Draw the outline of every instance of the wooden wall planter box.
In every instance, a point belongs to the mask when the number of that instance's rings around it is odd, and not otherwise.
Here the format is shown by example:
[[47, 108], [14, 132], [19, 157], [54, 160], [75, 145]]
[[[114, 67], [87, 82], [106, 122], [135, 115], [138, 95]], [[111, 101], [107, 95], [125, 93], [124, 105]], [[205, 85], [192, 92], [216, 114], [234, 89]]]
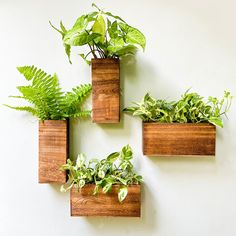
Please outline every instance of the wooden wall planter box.
[[92, 120], [96, 123], [118, 123], [120, 120], [120, 64], [119, 59], [106, 58], [108, 59], [92, 59], [92, 95], [93, 111], [93, 115]]
[[178, 123], [147, 123], [143, 122], [143, 151], [144, 155], [151, 156], [186, 156], [191, 155], [214, 156], [215, 154], [215, 144], [216, 128], [214, 125], [207, 123], [199, 123], [195, 124], [191, 123], [182, 124]]
[[66, 173], [60, 170], [61, 165], [65, 164], [68, 157], [68, 121], [64, 120], [47, 120], [45, 121], [39, 122], [39, 173], [38, 171], [39, 177], [39, 183], [66, 183]]
[[103, 193], [101, 189], [97, 195], [93, 195], [93, 191], [95, 186], [94, 184], [88, 184], [78, 191], [74, 186], [71, 190], [70, 198], [71, 210], [71, 216], [111, 216], [136, 217], [140, 217], [141, 211], [141, 185], [130, 185], [128, 190], [128, 194], [125, 200], [121, 204], [118, 200], [118, 196], [117, 193], [120, 185], [114, 185], [111, 192], [106, 194]]

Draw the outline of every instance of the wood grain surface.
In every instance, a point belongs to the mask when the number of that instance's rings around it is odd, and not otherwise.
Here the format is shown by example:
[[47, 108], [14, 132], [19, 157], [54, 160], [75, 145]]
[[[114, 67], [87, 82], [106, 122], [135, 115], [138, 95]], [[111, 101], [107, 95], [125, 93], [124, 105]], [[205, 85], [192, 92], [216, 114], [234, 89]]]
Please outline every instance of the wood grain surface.
[[39, 173], [38, 171], [39, 177], [39, 183], [66, 183], [66, 173], [60, 170], [61, 165], [65, 164], [68, 157], [68, 121], [54, 120], [47, 120], [39, 123]]
[[214, 156], [215, 154], [215, 144], [216, 128], [214, 125], [207, 123], [200, 123], [196, 124], [190, 123], [185, 124], [173, 123], [147, 123], [143, 122], [143, 151], [144, 155], [151, 156], [187, 156], [191, 155]]
[[114, 216], [135, 217], [140, 217], [141, 211], [141, 185], [130, 185], [128, 188], [128, 194], [125, 200], [121, 204], [118, 200], [118, 194], [119, 185], [113, 185], [112, 191], [108, 194], [104, 194], [101, 189], [97, 195], [93, 195], [93, 191], [95, 186], [94, 184], [88, 184], [78, 191], [74, 186], [71, 190], [70, 198], [71, 208], [71, 216]]
[[92, 119], [94, 123], [118, 123], [120, 120], [120, 64], [119, 59], [106, 58], [108, 59], [92, 59], [92, 95], [93, 111], [93, 115]]

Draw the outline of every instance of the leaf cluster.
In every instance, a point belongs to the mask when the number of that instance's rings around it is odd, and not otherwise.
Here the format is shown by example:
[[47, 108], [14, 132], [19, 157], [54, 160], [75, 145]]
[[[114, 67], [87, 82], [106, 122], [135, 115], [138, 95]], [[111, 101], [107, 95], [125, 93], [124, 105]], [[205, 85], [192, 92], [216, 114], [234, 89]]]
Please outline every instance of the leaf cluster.
[[49, 75], [41, 69], [38, 69], [34, 66], [24, 66], [17, 68], [20, 73], [24, 76], [26, 80], [30, 82], [30, 84], [26, 86], [18, 86], [17, 88], [21, 94], [20, 96], [9, 96], [14, 98], [23, 99], [30, 103], [29, 106], [12, 106], [6, 105], [6, 106], [17, 110], [30, 112], [41, 120], [64, 120], [68, 118], [86, 117], [90, 116], [90, 111], [82, 109], [82, 105], [85, 100], [91, 92], [91, 85], [87, 84], [79, 86], [73, 88], [71, 92], [62, 92], [59, 82], [58, 78], [55, 73], [53, 76]]
[[75, 163], [68, 159], [66, 164], [61, 167], [61, 170], [68, 171], [68, 180], [66, 184], [61, 187], [61, 191], [64, 192], [75, 186], [79, 189], [83, 188], [85, 184], [95, 184], [94, 195], [98, 193], [100, 188], [104, 193], [108, 193], [112, 190], [112, 186], [116, 184], [120, 185], [120, 188], [118, 192], [118, 198], [121, 203], [124, 200], [128, 192], [127, 186], [131, 184], [139, 184], [142, 180], [142, 176], [136, 174], [134, 170], [133, 164], [131, 162], [133, 155], [131, 147], [129, 145], [125, 145], [120, 152], [116, 152], [112, 153], [106, 158], [101, 160], [93, 159], [86, 163], [86, 158], [84, 154], [79, 154]]
[[112, 14], [112, 13], [103, 11], [94, 4], [93, 6], [96, 10], [90, 13], [80, 16], [76, 21], [71, 29], [66, 29], [62, 22], [60, 22], [60, 30], [54, 26], [49, 22], [53, 28], [61, 34], [66, 53], [71, 64], [70, 56], [71, 46], [83, 46], [87, 45], [89, 50], [87, 54], [79, 54], [87, 63], [91, 63], [87, 58], [92, 54], [93, 58], [118, 58], [128, 54], [135, 54], [140, 46], [144, 51], [146, 43], [145, 36], [137, 29], [129, 25], [122, 19], [118, 16]]
[[180, 101], [174, 101], [170, 102], [165, 100], [155, 100], [148, 92], [144, 97], [140, 103], [134, 103], [135, 105], [124, 109], [124, 111], [130, 113], [134, 116], [138, 116], [145, 122], [183, 123], [197, 123], [204, 122], [211, 123], [216, 126], [223, 127], [223, 123], [222, 116], [227, 114], [230, 108], [232, 99], [230, 92], [225, 91], [223, 98], [219, 100], [215, 97], [209, 97], [207, 101], [197, 93], [190, 93], [187, 90], [181, 97]]

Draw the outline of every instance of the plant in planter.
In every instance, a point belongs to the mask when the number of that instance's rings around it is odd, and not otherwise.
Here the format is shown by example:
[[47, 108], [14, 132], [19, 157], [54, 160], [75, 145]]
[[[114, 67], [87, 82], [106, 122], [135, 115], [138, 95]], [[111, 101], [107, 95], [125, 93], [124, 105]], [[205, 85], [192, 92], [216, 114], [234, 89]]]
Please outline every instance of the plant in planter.
[[96, 10], [90, 13], [80, 16], [76, 21], [72, 28], [67, 30], [61, 21], [60, 25], [60, 29], [58, 29], [50, 23], [52, 27], [62, 35], [62, 40], [65, 47], [65, 50], [70, 62], [70, 52], [72, 46], [84, 47], [88, 49], [87, 54], [79, 54], [89, 65], [91, 62], [92, 57], [92, 75], [93, 97], [93, 121], [97, 123], [117, 123], [120, 119], [120, 65], [119, 58], [128, 55], [134, 55], [139, 48], [145, 49], [146, 41], [145, 36], [137, 29], [129, 25], [122, 19], [118, 16], [113, 15], [112, 13], [103, 11], [94, 4], [92, 5]]
[[65, 163], [68, 156], [68, 119], [73, 117], [74, 118], [86, 117], [90, 116], [90, 111], [82, 109], [82, 104], [91, 92], [91, 85], [89, 84], [83, 85], [73, 88], [71, 92], [64, 93], [61, 89], [57, 76], [54, 74], [53, 76], [49, 75], [40, 69], [38, 69], [34, 66], [24, 66], [16, 68], [24, 76], [26, 80], [30, 82], [29, 85], [23, 86], [18, 86], [17, 88], [21, 94], [20, 96], [11, 96], [11, 97], [25, 100], [32, 105], [22, 106], [13, 106], [5, 105], [8, 107], [21, 111], [26, 111], [39, 118], [39, 183], [47, 183], [51, 182], [64, 183], [66, 182], [66, 173], [59, 170], [61, 165]]
[[66, 184], [61, 187], [61, 191], [64, 192], [70, 189], [71, 193], [71, 215], [76, 216], [140, 216], [140, 203], [141, 197], [140, 184], [142, 181], [142, 176], [136, 174], [133, 166], [131, 162], [133, 155], [132, 151], [129, 145], [123, 147], [121, 151], [112, 153], [106, 158], [101, 160], [93, 159], [86, 164], [86, 159], [83, 154], [79, 154], [75, 163], [68, 159], [67, 164], [63, 165], [62, 170], [68, 171], [68, 180]]
[[141, 103], [135, 103], [135, 106], [125, 108], [124, 111], [130, 113], [135, 116], [139, 116], [143, 121], [143, 154], [152, 156], [157, 155], [215, 155], [215, 126], [223, 127], [223, 123], [222, 116], [227, 114], [231, 105], [232, 97], [229, 92], [224, 92], [224, 97], [220, 100], [214, 97], [209, 97], [207, 101], [197, 93], [189, 93], [188, 91], [184, 93], [179, 101], [170, 102], [165, 100], [156, 100], [147, 93], [144, 97]]

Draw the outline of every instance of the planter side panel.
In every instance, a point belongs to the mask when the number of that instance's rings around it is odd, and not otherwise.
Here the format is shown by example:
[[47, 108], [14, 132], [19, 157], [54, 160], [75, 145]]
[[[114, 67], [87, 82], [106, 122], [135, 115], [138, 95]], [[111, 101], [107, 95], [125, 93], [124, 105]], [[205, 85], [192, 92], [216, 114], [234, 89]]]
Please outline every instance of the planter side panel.
[[93, 122], [98, 123], [118, 123], [120, 120], [120, 64], [118, 59], [92, 59], [92, 92], [93, 114]]
[[127, 196], [123, 203], [119, 203], [117, 193], [120, 186], [113, 186], [112, 190], [109, 194], [105, 194], [100, 190], [99, 194], [93, 196], [93, 192], [95, 185], [91, 184], [88, 184], [78, 191], [74, 188], [71, 189], [70, 202], [71, 200], [71, 216], [113, 216], [136, 217], [140, 217], [141, 209], [141, 190], [140, 185], [133, 185], [129, 186], [129, 191]]
[[177, 156], [181, 155], [186, 156], [192, 155], [213, 156], [215, 155], [215, 144], [216, 126], [207, 123], [193, 124], [183, 124], [149, 123], [143, 123], [143, 151], [144, 155], [151, 156], [170, 156], [172, 155]]
[[66, 173], [60, 170], [61, 165], [65, 164], [68, 157], [68, 121], [55, 121], [51, 120], [49, 121], [39, 122], [39, 183], [66, 183]]

